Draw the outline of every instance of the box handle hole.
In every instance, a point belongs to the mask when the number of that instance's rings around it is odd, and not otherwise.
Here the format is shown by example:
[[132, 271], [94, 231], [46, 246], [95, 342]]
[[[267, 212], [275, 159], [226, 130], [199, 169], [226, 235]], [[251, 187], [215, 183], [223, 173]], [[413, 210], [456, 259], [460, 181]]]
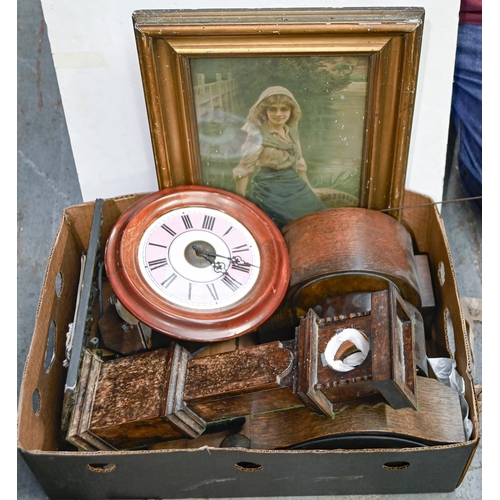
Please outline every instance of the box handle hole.
[[116, 464], [106, 463], [91, 463], [86, 466], [90, 471], [100, 473], [106, 473], [113, 472], [116, 468]]
[[41, 399], [39, 390], [36, 387], [32, 395], [32, 405], [33, 411], [36, 415], [40, 413], [41, 405]]
[[405, 469], [410, 467], [410, 463], [409, 462], [401, 461], [396, 461], [394, 462], [389, 462], [384, 464], [382, 468], [389, 470], [400, 470]]
[[438, 277], [440, 285], [443, 286], [445, 282], [445, 267], [443, 262], [441, 260], [438, 265]]
[[49, 329], [46, 347], [45, 356], [45, 368], [46, 372], [49, 372], [55, 358], [55, 347], [56, 325], [53, 319], [50, 324]]
[[56, 295], [59, 297], [61, 297], [62, 290], [63, 286], [63, 277], [61, 272], [59, 272], [56, 276], [55, 285]]
[[235, 467], [240, 470], [247, 472], [255, 472], [259, 471], [263, 469], [263, 466], [255, 463], [243, 461], [235, 464]]

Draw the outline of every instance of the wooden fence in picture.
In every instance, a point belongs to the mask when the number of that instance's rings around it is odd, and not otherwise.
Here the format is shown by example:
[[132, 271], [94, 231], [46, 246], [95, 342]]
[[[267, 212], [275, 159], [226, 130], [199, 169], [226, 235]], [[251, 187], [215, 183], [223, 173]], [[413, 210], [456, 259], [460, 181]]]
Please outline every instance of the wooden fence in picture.
[[236, 84], [229, 72], [227, 80], [223, 80], [221, 74], [217, 73], [215, 82], [209, 83], [205, 83], [205, 74], [197, 74], [197, 83], [193, 88], [198, 119], [209, 120], [213, 118], [219, 111], [226, 113], [233, 113], [236, 100]]

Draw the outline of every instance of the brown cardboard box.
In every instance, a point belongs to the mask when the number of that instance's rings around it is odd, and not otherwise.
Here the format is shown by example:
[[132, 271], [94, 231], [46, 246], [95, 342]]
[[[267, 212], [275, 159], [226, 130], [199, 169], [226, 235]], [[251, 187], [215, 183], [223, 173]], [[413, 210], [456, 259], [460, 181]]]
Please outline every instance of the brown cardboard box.
[[[273, 451], [211, 448], [168, 450], [104, 452], [78, 452], [58, 451], [60, 439], [60, 420], [65, 374], [63, 366], [66, 330], [73, 319], [80, 268], [80, 257], [88, 241], [93, 213], [93, 202], [65, 209], [48, 264], [31, 347], [26, 364], [21, 390], [18, 421], [18, 448], [49, 497], [55, 499], [230, 497], [236, 491], [249, 497], [442, 492], [452, 491], [459, 485], [471, 462], [480, 438], [478, 412], [471, 375], [470, 350], [466, 336], [464, 320], [459, 301], [454, 271], [443, 223], [436, 207], [427, 205], [403, 210], [403, 222], [411, 232], [419, 252], [428, 254], [437, 307], [432, 330], [432, 339], [427, 346], [429, 358], [447, 356], [454, 343], [457, 368], [465, 383], [465, 395], [474, 429], [469, 441], [449, 445], [396, 449]], [[105, 241], [113, 224], [121, 212], [142, 195], [105, 200], [101, 244]], [[55, 359], [46, 371], [46, 347], [50, 329], [55, 332]], [[429, 203], [429, 198], [407, 191], [405, 201], [408, 206]], [[448, 340], [447, 334], [454, 335], [453, 341]]]

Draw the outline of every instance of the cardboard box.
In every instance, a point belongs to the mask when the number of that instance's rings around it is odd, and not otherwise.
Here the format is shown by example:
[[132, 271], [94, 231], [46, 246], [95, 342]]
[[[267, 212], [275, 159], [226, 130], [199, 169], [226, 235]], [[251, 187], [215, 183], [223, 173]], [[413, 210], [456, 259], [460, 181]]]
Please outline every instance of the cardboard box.
[[[406, 191], [405, 202], [407, 206], [428, 205], [404, 210], [402, 221], [411, 232], [419, 252], [428, 254], [437, 308], [427, 352], [429, 357], [449, 357], [453, 348], [458, 372], [463, 378], [473, 432], [469, 441], [447, 445], [397, 449], [275, 451], [234, 448], [211, 448], [167, 450], [104, 452], [81, 452], [59, 451], [61, 406], [66, 371], [63, 367], [66, 331], [73, 318], [78, 288], [81, 255], [88, 241], [94, 206], [92, 202], [67, 208], [64, 212], [48, 265], [38, 310], [35, 329], [22, 381], [18, 419], [18, 448], [50, 499], [160, 498], [289, 496], [445, 492], [454, 490], [461, 482], [471, 462], [480, 438], [478, 411], [471, 374], [470, 350], [457, 291], [455, 275], [443, 223], [437, 209], [428, 197]], [[102, 246], [120, 213], [142, 196], [140, 194], [104, 200], [104, 219], [102, 229]], [[55, 358], [47, 370], [46, 351], [50, 330], [55, 333]]]

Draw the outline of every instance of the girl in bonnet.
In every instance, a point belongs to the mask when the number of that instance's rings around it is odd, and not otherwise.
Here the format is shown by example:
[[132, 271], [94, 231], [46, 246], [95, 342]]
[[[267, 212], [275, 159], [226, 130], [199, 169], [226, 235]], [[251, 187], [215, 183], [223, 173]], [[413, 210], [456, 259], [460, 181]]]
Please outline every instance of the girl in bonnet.
[[[247, 138], [242, 147], [242, 159], [233, 172], [236, 183], [236, 193], [245, 196], [258, 206], [281, 228], [289, 222], [299, 217], [326, 208], [318, 196], [321, 190], [314, 190], [310, 185], [306, 174], [307, 166], [301, 152], [297, 126], [301, 116], [300, 107], [290, 91], [283, 87], [275, 86], [265, 90], [250, 110], [243, 130], [247, 132]], [[252, 182], [248, 181], [252, 175]]]

